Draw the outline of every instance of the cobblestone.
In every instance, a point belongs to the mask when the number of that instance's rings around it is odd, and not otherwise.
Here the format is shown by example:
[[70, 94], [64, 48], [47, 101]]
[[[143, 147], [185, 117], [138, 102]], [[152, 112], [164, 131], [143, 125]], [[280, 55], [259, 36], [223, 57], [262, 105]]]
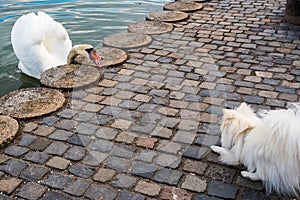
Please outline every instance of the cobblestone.
[[82, 163], [87, 165], [94, 166], [99, 166], [108, 156], [108, 154], [96, 151], [89, 151], [82, 161]]
[[174, 142], [170, 142], [166, 140], [161, 140], [158, 145], [156, 149], [159, 151], [166, 152], [164, 153], [178, 154], [178, 153], [180, 150], [181, 149], [181, 145], [178, 143]]
[[20, 146], [27, 146], [37, 137], [32, 135], [26, 134], [24, 134], [18, 144]]
[[61, 156], [68, 148], [69, 146], [61, 142], [56, 142], [56, 141], [52, 143], [44, 150], [44, 152], [49, 154]]
[[230, 183], [233, 179], [234, 175], [235, 177], [236, 170], [225, 167], [221, 167], [217, 165], [211, 165], [207, 168], [206, 173], [206, 175], [214, 180], [222, 180], [220, 181]]
[[86, 150], [84, 148], [75, 146], [73, 147], [72, 147], [69, 149], [68, 150], [64, 155], [64, 158], [69, 159], [67, 160], [77, 161], [81, 160], [84, 156], [86, 152]]
[[59, 130], [54, 131], [50, 136], [49, 134], [48, 138], [58, 140], [65, 141], [69, 139], [73, 134], [71, 131]]
[[244, 199], [268, 199], [262, 195], [262, 194], [257, 191], [251, 189], [247, 189], [247, 188], [243, 190], [242, 197]]
[[[23, 198], [28, 199], [33, 199], [31, 200], [39, 199], [46, 190], [47, 189], [42, 186], [32, 182], [30, 182], [28, 183], [22, 187], [21, 187], [19, 191], [16, 195]], [[28, 192], [29, 191], [31, 192]]]
[[145, 200], [145, 197], [141, 195], [128, 192], [124, 191], [122, 192], [121, 193], [119, 197], [119, 200], [130, 200], [128, 199], [137, 200]]
[[118, 156], [121, 157], [127, 158], [129, 159], [133, 157], [135, 149], [134, 147], [129, 146], [121, 144], [118, 144], [114, 146], [110, 153], [112, 155]]
[[47, 168], [39, 166], [32, 165], [26, 168], [21, 172], [20, 177], [26, 180], [30, 181], [34, 181], [41, 180], [44, 176], [49, 170]]
[[148, 150], [142, 150], [135, 159], [137, 160], [146, 162], [151, 163], [156, 155], [157, 155], [157, 152], [156, 151]]
[[89, 136], [77, 134], [78, 135], [74, 135], [66, 141], [68, 142], [68, 143], [76, 145], [83, 146], [85, 147], [86, 146], [90, 143], [91, 139]]
[[195, 173], [201, 175], [203, 175], [205, 170], [206, 170], [208, 166], [209, 165], [200, 161], [188, 160], [190, 159], [186, 160], [185, 161], [183, 166], [183, 170], [187, 171], [191, 173]]
[[41, 125], [43, 126], [40, 126], [35, 130], [32, 132], [36, 135], [43, 136], [47, 136], [52, 133], [55, 129], [56, 128], [45, 126]]
[[93, 179], [97, 181], [103, 182], [104, 183], [112, 179], [112, 178], [116, 173], [115, 171], [110, 169], [100, 168], [98, 172], [94, 175]]
[[50, 167], [53, 167], [54, 168], [63, 170], [67, 168], [70, 163], [70, 161], [66, 159], [56, 156], [54, 157], [51, 158], [51, 159], [47, 161], [46, 165]]
[[11, 175], [12, 176], [18, 176], [23, 169], [28, 166], [28, 164], [22, 161], [16, 160], [11, 159], [11, 160], [6, 161], [5, 164], [6, 165], [0, 165], [0, 170], [5, 172]]
[[90, 150], [98, 151], [103, 152], [110, 152], [113, 147], [114, 143], [110, 141], [104, 140], [98, 140], [89, 146]]
[[187, 175], [182, 185], [182, 188], [198, 192], [204, 192], [206, 190], [206, 186], [207, 186], [206, 180], [200, 179], [199, 177], [191, 175]]
[[235, 199], [237, 192], [237, 188], [233, 186], [229, 185], [228, 184], [213, 180], [209, 186], [208, 189], [208, 194], [210, 195], [219, 197], [224, 198], [231, 199]]
[[132, 188], [135, 184], [136, 183], [136, 179], [132, 177], [126, 175], [120, 174], [116, 176], [115, 176], [113, 180], [112, 181], [112, 186], [113, 186], [117, 188], [124, 189], [128, 189]]
[[97, 199], [114, 200], [117, 195], [117, 191], [111, 188], [106, 187], [98, 185], [95, 185], [88, 189], [89, 190], [85, 193], [85, 197], [89, 198], [90, 199], [96, 200]]
[[169, 185], [177, 185], [180, 180], [181, 176], [182, 178], [183, 173], [179, 171], [165, 168], [163, 168], [159, 170], [153, 178], [153, 180], [154, 180], [160, 183], [165, 183]]
[[142, 162], [136, 162], [132, 167], [132, 171], [131, 169], [132, 174], [146, 178], [151, 179], [156, 171], [158, 170], [158, 166], [155, 165]]
[[136, 142], [136, 145], [139, 146], [149, 148], [151, 149], [154, 148], [155, 143], [159, 140], [155, 138], [138, 138]]
[[181, 161], [180, 157], [174, 155], [163, 153], [159, 155], [156, 158], [156, 159], [155, 163], [159, 165], [164, 167], [177, 168]]
[[47, 161], [49, 157], [49, 155], [45, 153], [38, 152], [32, 151], [28, 152], [24, 157], [24, 159], [28, 161], [32, 161], [32, 162], [41, 164]]
[[186, 157], [196, 159], [200, 159], [204, 157], [208, 151], [208, 149], [204, 147], [192, 146], [190, 146], [186, 148], [183, 154]]
[[124, 172], [124, 173], [128, 172], [130, 167], [131, 167], [131, 161], [123, 158], [120, 158], [115, 156], [111, 156], [106, 160], [105, 165], [108, 168], [110, 168], [117, 171]]
[[23, 180], [12, 177], [8, 177], [10, 178], [5, 178], [7, 179], [0, 180], [0, 191], [5, 193], [9, 195], [10, 194], [23, 182], [21, 181]]
[[174, 141], [183, 143], [192, 144], [196, 136], [196, 134], [190, 132], [184, 131], [178, 131], [175, 135], [173, 139]]
[[37, 137], [29, 146], [30, 149], [38, 151], [42, 151], [46, 148], [48, 147], [48, 146], [51, 142], [51, 140], [45, 138], [39, 137]]
[[[164, 138], [170, 138], [172, 135], [172, 130], [171, 130], [167, 128], [157, 126], [153, 131], [152, 130], [151, 136], [154, 136]], [[168, 125], [163, 123], [167, 123], [168, 122], [163, 122], [162, 121], [163, 125]]]
[[192, 198], [192, 194], [185, 190], [179, 188], [167, 186], [165, 186], [162, 190], [161, 195], [161, 199], [168, 200], [173, 200], [174, 198], [175, 197], [182, 200], [191, 200]]
[[158, 195], [161, 189], [161, 187], [157, 184], [149, 182], [147, 182], [142, 180], [140, 181], [139, 181], [135, 188], [135, 191], [139, 192], [143, 194], [149, 195], [150, 196], [154, 196]]
[[218, 142], [219, 138], [218, 136], [203, 134], [199, 134], [198, 138], [196, 139], [195, 144], [203, 145], [205, 146], [209, 146], [207, 147], [214, 145]]
[[70, 200], [73, 198], [69, 196], [61, 193], [52, 191], [47, 191], [49, 192], [46, 192], [44, 196], [40, 199], [43, 200], [55, 199], [66, 200]]
[[90, 186], [91, 182], [89, 181], [87, 181], [83, 179], [77, 179], [73, 182], [72, 182], [69, 184], [67, 186], [64, 190], [64, 192], [65, 192], [72, 195], [77, 196], [82, 196], [89, 186]]
[[44, 184], [50, 187], [57, 189], [62, 189], [69, 184], [72, 180], [70, 177], [62, 174], [57, 173], [53, 173], [51, 174], [50, 174], [48, 178], [43, 180], [42, 179], [42, 184]]
[[83, 178], [88, 178], [92, 176], [94, 174], [95, 170], [92, 168], [84, 165], [78, 164], [74, 164], [76, 165], [72, 165], [69, 169], [69, 172], [76, 176]]
[[26, 153], [27, 151], [28, 153], [28, 149], [22, 147], [14, 146], [9, 146], [9, 147], [5, 149], [4, 153], [11, 156], [15, 157], [19, 157]]

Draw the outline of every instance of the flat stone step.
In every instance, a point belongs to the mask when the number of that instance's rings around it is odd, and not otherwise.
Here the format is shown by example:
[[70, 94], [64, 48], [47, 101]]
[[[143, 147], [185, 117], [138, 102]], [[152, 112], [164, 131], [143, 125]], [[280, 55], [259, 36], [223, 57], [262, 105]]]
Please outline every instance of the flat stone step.
[[19, 129], [19, 123], [14, 119], [9, 116], [4, 115], [0, 115], [0, 147], [4, 144], [8, 142], [13, 139], [16, 135]]
[[98, 68], [88, 65], [76, 65], [73, 64], [69, 65], [64, 65], [52, 68], [49, 69], [42, 73], [40, 80], [40, 82], [44, 85], [54, 88], [68, 89], [81, 87], [89, 85], [100, 80], [102, 75], [101, 70], [101, 68], [97, 69]]
[[180, 0], [180, 2], [184, 2], [188, 3], [193, 2], [200, 3], [204, 3], [212, 0]]
[[187, 18], [188, 18], [189, 15], [187, 13], [180, 11], [164, 11], [160, 12], [153, 12], [148, 14], [146, 18], [149, 20], [155, 21], [170, 22], [174, 22], [183, 20]]
[[[116, 48], [108, 47], [98, 47], [100, 48], [95, 48], [96, 52], [101, 56], [101, 58], [100, 62], [102, 67], [108, 67], [117, 65], [122, 63], [126, 61], [128, 57], [127, 53], [124, 50]], [[77, 59], [76, 57], [76, 62], [80, 63], [85, 64], [91, 65], [97, 67], [94, 62], [93, 62], [89, 59], [87, 59], [82, 56], [78, 57]]]
[[57, 110], [63, 106], [66, 100], [63, 94], [57, 90], [48, 88], [26, 88], [11, 92], [4, 96], [0, 100], [0, 113], [16, 118], [30, 118], [44, 115], [53, 112]]
[[186, 12], [191, 12], [195, 11], [200, 10], [203, 8], [203, 5], [198, 3], [192, 2], [186, 2], [178, 1], [176, 2], [171, 2], [164, 5], [164, 9], [169, 10], [181, 11]]
[[149, 36], [144, 34], [138, 33], [133, 33], [121, 32], [123, 33], [119, 33], [111, 35], [108, 36], [103, 39], [103, 45], [106, 46], [118, 48], [123, 49], [127, 49], [140, 47], [145, 46], [151, 43], [152, 42], [152, 38]]
[[168, 23], [157, 21], [142, 21], [129, 25], [128, 27], [128, 31], [131, 32], [146, 34], [150, 34], [148, 35], [155, 34], [160, 34], [169, 32], [173, 30], [173, 25]]

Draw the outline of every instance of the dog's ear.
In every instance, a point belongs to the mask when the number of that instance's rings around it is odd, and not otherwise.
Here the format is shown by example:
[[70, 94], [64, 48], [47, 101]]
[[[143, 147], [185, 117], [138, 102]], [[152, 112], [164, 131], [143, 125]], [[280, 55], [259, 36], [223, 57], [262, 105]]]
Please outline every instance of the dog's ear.
[[241, 104], [237, 109], [237, 110], [239, 113], [248, 114], [253, 114], [253, 112], [250, 106], [249, 105], [248, 106], [245, 102]]
[[228, 109], [223, 109], [223, 119], [225, 120], [229, 120], [234, 118], [235, 114], [234, 112], [236, 111]]
[[238, 137], [247, 133], [255, 127], [253, 126], [248, 122], [244, 119], [241, 118], [239, 122], [239, 131], [237, 135], [235, 136]]

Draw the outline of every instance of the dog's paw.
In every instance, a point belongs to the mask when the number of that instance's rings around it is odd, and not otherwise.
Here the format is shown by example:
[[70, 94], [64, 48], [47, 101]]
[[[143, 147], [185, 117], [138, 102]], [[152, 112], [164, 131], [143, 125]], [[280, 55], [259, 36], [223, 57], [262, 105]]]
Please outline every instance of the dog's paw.
[[249, 178], [249, 172], [245, 171], [241, 171], [241, 175], [245, 178]]
[[223, 148], [218, 146], [210, 146], [210, 149], [214, 152], [220, 154], [222, 152]]
[[252, 173], [247, 171], [242, 171], [241, 174], [244, 178], [247, 178], [254, 181], [259, 180], [259, 178], [257, 174], [256, 173]]

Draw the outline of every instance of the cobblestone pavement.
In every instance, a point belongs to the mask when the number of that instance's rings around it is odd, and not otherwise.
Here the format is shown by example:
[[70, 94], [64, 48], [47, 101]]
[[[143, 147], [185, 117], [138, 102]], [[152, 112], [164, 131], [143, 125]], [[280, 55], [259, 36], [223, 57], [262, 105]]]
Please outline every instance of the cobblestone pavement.
[[154, 41], [148, 46], [141, 48], [128, 50], [130, 58], [121, 66], [107, 69], [103, 81], [88, 88], [67, 93], [68, 103], [62, 110], [48, 116], [23, 122], [20, 136], [12, 143], [1, 150], [0, 159], [0, 199], [16, 198], [21, 199], [137, 199], [195, 199], [283, 199], [275, 195], [266, 195], [262, 184], [242, 178], [240, 174], [241, 167], [231, 167], [220, 164], [216, 155], [209, 150], [209, 146], [219, 143], [219, 126], [223, 107], [234, 107], [246, 101], [255, 108], [282, 108], [286, 106], [286, 102], [299, 101], [300, 87], [300, 27], [282, 23], [282, 19], [285, 7], [285, 0], [230, 0], [218, 1], [214, 0], [204, 4], [204, 8], [200, 11], [190, 13], [190, 18], [185, 21], [174, 23], [175, 27], [172, 32], [153, 36]]

